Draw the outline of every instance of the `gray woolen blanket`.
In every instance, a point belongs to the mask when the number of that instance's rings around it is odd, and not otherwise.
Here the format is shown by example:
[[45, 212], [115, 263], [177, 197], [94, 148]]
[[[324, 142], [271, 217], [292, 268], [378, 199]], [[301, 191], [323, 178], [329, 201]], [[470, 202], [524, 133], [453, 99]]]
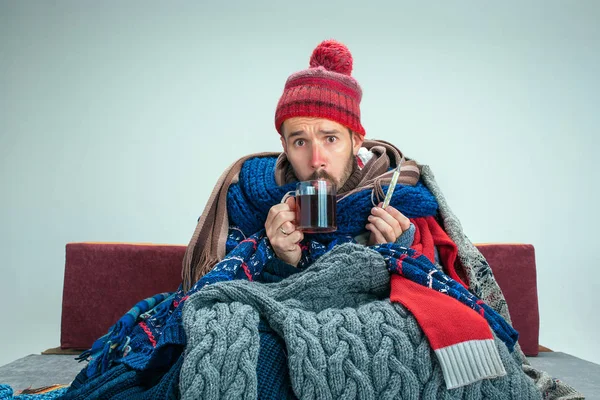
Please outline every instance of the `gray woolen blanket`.
[[215, 399], [224, 398], [257, 399], [257, 378], [256, 371], [259, 347], [258, 321], [261, 315], [285, 341], [291, 381], [296, 396], [301, 399], [485, 399], [541, 399], [541, 392], [522, 370], [518, 356], [512, 356], [502, 342], [496, 338], [496, 344], [507, 375], [498, 378], [481, 380], [460, 388], [447, 390], [439, 363], [414, 317], [402, 305], [389, 302], [389, 274], [382, 256], [369, 248], [351, 243], [336, 247], [304, 271], [277, 283], [265, 284], [239, 280], [219, 283], [206, 287], [189, 298], [184, 306], [183, 321], [188, 341], [180, 377], [181, 398], [186, 399]]

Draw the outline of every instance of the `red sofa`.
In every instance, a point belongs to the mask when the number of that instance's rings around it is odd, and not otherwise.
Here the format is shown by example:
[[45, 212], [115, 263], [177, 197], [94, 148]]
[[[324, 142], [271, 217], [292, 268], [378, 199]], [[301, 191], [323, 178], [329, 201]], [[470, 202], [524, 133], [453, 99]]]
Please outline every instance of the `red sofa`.
[[[185, 246], [172, 245], [111, 243], [69, 243], [66, 247], [66, 256], [61, 325], [61, 349], [86, 349], [137, 302], [158, 293], [176, 290], [181, 280], [181, 269]], [[519, 342], [524, 353], [528, 356], [538, 355], [539, 318], [536, 279], [536, 268], [533, 246], [525, 244], [482, 244], [477, 246], [486, 258], [506, 298], [514, 327], [520, 334]]]

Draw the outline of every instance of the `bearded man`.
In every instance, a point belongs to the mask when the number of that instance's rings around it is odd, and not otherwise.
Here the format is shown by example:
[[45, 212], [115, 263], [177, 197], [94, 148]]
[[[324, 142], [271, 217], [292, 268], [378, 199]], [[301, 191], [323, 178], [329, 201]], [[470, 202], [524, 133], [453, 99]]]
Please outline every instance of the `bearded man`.
[[[518, 333], [512, 328], [505, 299], [484, 257], [465, 235], [456, 217], [447, 205], [430, 169], [404, 156], [392, 143], [366, 139], [360, 116], [361, 87], [351, 75], [353, 60], [347, 46], [329, 39], [315, 47], [308, 68], [290, 75], [275, 110], [275, 129], [279, 133], [283, 152], [252, 154], [235, 161], [220, 177], [196, 226], [183, 260], [182, 283], [175, 292], [160, 294], [139, 303], [80, 357], [90, 362], [69, 388], [66, 398], [317, 399], [478, 399], [489, 398], [506, 399], [577, 398], [573, 389], [530, 368], [517, 342]], [[337, 187], [337, 231], [325, 233], [306, 233], [297, 228], [295, 197], [285, 197], [300, 181], [323, 179]], [[388, 207], [381, 206], [396, 168], [401, 171]]]

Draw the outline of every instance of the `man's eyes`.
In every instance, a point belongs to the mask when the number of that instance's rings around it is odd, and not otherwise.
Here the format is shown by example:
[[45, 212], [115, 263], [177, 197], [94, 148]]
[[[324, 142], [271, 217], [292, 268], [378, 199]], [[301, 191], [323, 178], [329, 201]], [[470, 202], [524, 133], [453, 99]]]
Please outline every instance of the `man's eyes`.
[[[295, 147], [302, 147], [306, 145], [306, 140], [302, 139], [296, 139], [293, 143]], [[334, 136], [327, 136], [325, 139], [327, 143], [334, 143], [338, 141], [338, 137]]]

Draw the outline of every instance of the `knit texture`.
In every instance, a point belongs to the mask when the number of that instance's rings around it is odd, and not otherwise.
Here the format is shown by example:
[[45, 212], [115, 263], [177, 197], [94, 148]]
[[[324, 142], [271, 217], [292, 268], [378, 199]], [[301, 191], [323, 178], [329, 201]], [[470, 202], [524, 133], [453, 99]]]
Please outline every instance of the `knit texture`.
[[97, 399], [130, 400], [160, 399], [169, 400], [179, 399], [179, 374], [183, 358], [179, 357], [172, 365], [168, 365], [166, 370], [162, 368], [151, 368], [141, 371], [136, 370], [122, 364], [117, 364], [104, 373], [88, 380], [79, 381], [79, 384], [73, 383], [66, 394], [61, 397], [62, 400]]
[[[152, 371], [157, 379], [161, 372], [176, 364], [186, 340], [181, 323], [181, 309], [188, 296], [216, 282], [238, 279], [254, 280], [261, 276], [263, 269], [275, 256], [262, 230], [251, 236], [247, 236], [243, 229], [232, 227], [226, 242], [227, 256], [187, 292], [179, 290], [149, 311], [139, 314], [133, 327], [128, 324], [125, 328], [113, 329], [111, 333], [99, 340], [102, 353], [89, 354], [92, 358], [87, 370], [87, 377], [104, 376], [117, 362], [137, 371]], [[267, 211], [274, 199], [256, 192], [262, 185], [263, 193], [276, 193], [277, 187], [268, 177], [268, 162], [274, 163], [276, 159], [269, 157], [258, 157], [244, 162], [239, 175], [245, 179], [230, 187], [230, 193], [240, 195], [227, 198], [230, 209], [230, 225], [248, 221], [247, 230], [251, 231], [262, 224], [260, 210]], [[361, 231], [370, 213], [371, 197], [368, 190], [347, 196], [339, 202], [339, 229], [335, 236], [324, 238], [320, 235], [308, 235], [303, 245], [303, 256], [300, 264], [301, 268], [308, 266], [339, 243], [353, 240], [353, 235]], [[391, 204], [407, 215], [425, 216], [435, 213], [437, 205], [433, 197], [423, 184], [412, 186], [397, 185]], [[417, 275], [428, 275], [433, 266], [421, 263], [422, 270], [413, 269]], [[92, 380], [86, 386], [86, 390], [95, 387], [107, 388], [101, 380]], [[390, 264], [394, 264], [402, 254], [391, 250], [387, 256]], [[129, 384], [135, 386], [135, 381], [123, 381], [122, 385]], [[356, 218], [365, 218], [362, 222], [356, 224]], [[467, 301], [470, 296], [456, 296]], [[360, 210], [360, 215], [347, 210]], [[445, 282], [438, 289], [446, 289]], [[474, 299], [469, 305], [478, 305]], [[252, 214], [243, 211], [253, 209]], [[447, 293], [455, 293], [449, 287]]]
[[466, 308], [458, 301], [449, 298], [444, 294], [411, 281], [399, 275], [393, 275], [391, 281], [391, 287], [390, 300], [401, 304], [411, 312], [426, 336], [431, 347], [434, 351], [442, 369], [446, 385], [450, 389], [467, 385], [482, 379], [498, 377], [507, 374], [495, 346], [493, 334], [485, 319], [479, 314]]
[[[229, 188], [227, 199], [227, 210], [229, 217], [230, 225], [239, 227], [247, 237], [262, 229], [270, 208], [275, 204], [279, 203], [287, 191], [295, 190], [295, 183], [279, 186], [275, 181], [273, 172], [277, 158], [271, 157], [263, 157], [246, 160], [240, 172], [239, 182], [232, 184]], [[373, 207], [373, 194], [371, 190], [362, 190], [339, 200], [337, 206], [337, 220], [338, 230], [333, 234], [310, 235], [321, 242], [326, 242], [343, 235], [356, 236], [362, 232]], [[391, 204], [409, 218], [435, 215], [438, 207], [434, 196], [427, 189], [422, 182], [417, 182], [415, 186], [403, 185], [398, 185], [394, 191]], [[388, 185], [382, 185], [383, 191], [387, 191]]]
[[[382, 253], [391, 271], [404, 276], [422, 285], [427, 285], [456, 299], [483, 315], [496, 333], [507, 345], [511, 351], [517, 339], [517, 333], [494, 311], [467, 290], [461, 282], [450, 278], [436, 268], [434, 264], [421, 254], [412, 250], [399, 252], [399, 246], [374, 246], [376, 250]], [[276, 161], [268, 156], [247, 160], [241, 169], [239, 182], [230, 186], [228, 197], [228, 211], [230, 223], [239, 226], [243, 234], [261, 230], [269, 210], [285, 192], [275, 184], [272, 174], [260, 171], [271, 171], [270, 162]], [[372, 208], [372, 192], [364, 189], [338, 201], [337, 212], [338, 229], [335, 233], [327, 234], [306, 235], [301, 243], [302, 253], [298, 267], [303, 268], [311, 264], [337, 244], [354, 241], [356, 236], [363, 232]], [[390, 203], [409, 218], [429, 218], [437, 212], [437, 202], [424, 185], [419, 182], [414, 186], [397, 185]], [[255, 280], [262, 273], [265, 263], [274, 257], [273, 251], [263, 235], [256, 234], [247, 239], [252, 243], [255, 254], [245, 253], [228, 258], [226, 270], [230, 271], [241, 267], [250, 280]], [[447, 267], [449, 275], [457, 277], [453, 263]]]
[[[485, 318], [492, 329], [507, 346], [512, 352], [518, 337], [518, 333], [494, 310], [470, 292], [461, 284], [436, 268], [432, 262], [424, 255], [412, 249], [399, 248], [396, 244], [384, 244], [372, 247], [383, 256], [390, 271], [420, 285], [437, 291], [457, 300], [478, 313]], [[392, 294], [395, 288], [392, 281]]]
[[[288, 174], [291, 167], [284, 153], [258, 153], [243, 157], [236, 161], [222, 174], [210, 195], [185, 252], [182, 268], [183, 289], [187, 291], [227, 255], [225, 246], [229, 228], [231, 227], [229, 215], [227, 208], [229, 190], [232, 185], [239, 181], [241, 170], [245, 163], [251, 159], [267, 157], [277, 157], [274, 169], [270, 171], [254, 171], [254, 173], [265, 174], [265, 182], [271, 179], [268, 175], [274, 175], [276, 186], [284, 186], [296, 181], [294, 173]], [[383, 200], [384, 194], [382, 185], [390, 182], [393, 172], [389, 170], [397, 167], [403, 157], [401, 152], [391, 144], [381, 141], [374, 141], [364, 140], [363, 145], [371, 155], [370, 159], [363, 169], [356, 168], [342, 188], [338, 188], [338, 194], [345, 198], [361, 191], [372, 191], [374, 205]], [[399, 184], [413, 186], [419, 181], [419, 170], [416, 161], [406, 159], [401, 168], [401, 174], [398, 180]], [[255, 233], [246, 231], [247, 235]]]
[[0, 400], [8, 400], [12, 399], [17, 400], [50, 400], [59, 399], [67, 391], [67, 387], [60, 388], [46, 393], [40, 394], [25, 394], [15, 395], [11, 386], [2, 384], [0, 384]]
[[[400, 175], [397, 183], [407, 186], [414, 186], [419, 180], [420, 171], [416, 161], [408, 159], [394, 146], [384, 141], [365, 140], [356, 157], [352, 172], [343, 186], [336, 189], [339, 197], [353, 194], [353, 192], [371, 189], [375, 189], [374, 194], [378, 201], [383, 201], [385, 194], [378, 184], [382, 182], [390, 182], [395, 168], [401, 164]], [[277, 159], [274, 173], [276, 184], [281, 185], [298, 181], [293, 167], [287, 158], [286, 153], [282, 152]]]
[[[125, 357], [124, 350], [128, 347], [117, 341], [110, 343], [124, 352], [113, 350], [106, 370], [98, 369], [97, 375], [83, 383], [87, 394], [97, 388], [111, 389], [111, 382], [130, 369], [122, 369], [123, 363], [130, 368], [134, 365], [146, 379], [124, 390], [134, 390], [135, 385], [142, 386], [142, 390], [148, 390], [150, 385], [157, 385], [165, 375], [168, 379], [179, 374], [179, 355], [186, 343], [185, 333], [181, 324], [181, 307], [185, 304], [186, 294], [180, 288], [166, 311], [155, 310], [158, 306], [154, 307], [146, 319], [138, 317], [135, 322], [135, 326], [125, 333], [122, 340], [130, 339], [130, 343], [137, 343]], [[486, 261], [464, 234], [457, 219], [450, 210], [428, 166], [422, 166], [421, 170], [426, 188], [432, 198], [437, 201], [445, 230], [458, 246], [458, 257], [465, 270], [472, 292], [509, 320], [508, 310], [501, 292]], [[240, 279], [248, 279], [243, 263], [231, 264], [236, 255], [246, 252], [256, 252], [255, 244], [240, 230], [231, 226], [230, 235], [227, 241], [227, 253], [231, 253], [231, 258], [215, 267], [212, 274], [202, 279], [201, 287], [223, 280]], [[547, 398], [554, 399], [562, 398], [566, 399], [583, 398], [579, 394], [563, 382], [556, 380], [543, 371], [538, 371], [527, 365], [522, 366], [536, 382]], [[516, 344], [513, 356], [517, 358], [519, 363], [527, 363]], [[417, 201], [415, 199], [399, 197], [397, 201]], [[148, 332], [155, 338], [156, 348], [150, 340]], [[246, 264], [247, 271], [251, 272], [254, 264]], [[218, 210], [215, 215], [227, 214]], [[397, 188], [394, 197], [402, 191]], [[398, 208], [403, 204], [391, 203]], [[147, 330], [142, 329], [141, 322], [145, 325]], [[101, 390], [99, 398], [104, 398]], [[70, 398], [86, 398], [75, 396]], [[87, 375], [84, 369], [83, 376]]]
[[291, 381], [296, 395], [301, 399], [331, 399], [336, 398], [387, 399], [457, 399], [461, 398], [536, 399], [542, 398], [531, 380], [523, 373], [502, 342], [496, 341], [496, 346], [507, 372], [506, 377], [484, 380], [453, 390], [446, 389], [441, 368], [416, 321], [401, 305], [384, 300], [389, 290], [389, 274], [382, 256], [363, 246], [347, 244], [335, 247], [306, 270], [277, 283], [263, 284], [241, 281], [224, 282], [208, 286], [190, 297], [184, 306], [183, 321], [188, 341], [180, 378], [180, 392], [183, 399], [257, 398], [255, 372], [257, 367], [259, 338], [257, 321], [261, 316], [285, 340]]
[[[471, 291], [503, 317], [506, 322], [511, 323], [508, 307], [504, 296], [497, 282], [489, 265], [482, 254], [469, 239], [464, 232], [460, 221], [452, 211], [435, 179], [433, 172], [429, 166], [423, 164], [420, 169], [422, 179], [429, 190], [434, 194], [439, 206], [439, 212], [443, 222], [443, 229], [457, 246], [458, 250], [458, 258], [466, 273], [470, 284]], [[523, 370], [535, 381], [538, 388], [543, 394], [545, 400], [561, 400], [584, 399], [583, 395], [566, 383], [550, 376], [548, 373], [532, 368], [517, 343], [513, 355], [522, 366]]]
[[[171, 304], [174, 297], [174, 293], [161, 293], [140, 301], [133, 307], [110, 328], [108, 333], [94, 342], [91, 349], [81, 354], [78, 358], [80, 360], [91, 359], [86, 369], [88, 377], [94, 376], [99, 369], [106, 370], [111, 360], [111, 354], [120, 354], [127, 355], [131, 350], [130, 344], [135, 345], [135, 341], [131, 344], [131, 336], [127, 336], [139, 321], [138, 318], [146, 319], [152, 314], [156, 315], [159, 312], [167, 312]], [[148, 338], [155, 348], [156, 342], [151, 334]]]
[[287, 358], [283, 350], [285, 346], [283, 339], [272, 330], [264, 319], [261, 319], [258, 328], [260, 339], [256, 373], [258, 382], [257, 395], [258, 399], [265, 400], [271, 399], [275, 400], [292, 399], [296, 398], [292, 390], [287, 363]]
[[323, 41], [314, 51], [309, 62], [310, 68], [292, 74], [287, 80], [282, 94], [277, 105], [275, 115], [275, 126], [280, 135], [283, 122], [287, 119], [294, 117], [312, 117], [325, 118], [339, 123], [364, 137], [365, 130], [361, 123], [360, 116], [360, 103], [362, 96], [362, 90], [357, 82], [351, 75], [353, 60], [350, 52], [345, 45], [333, 40]]

